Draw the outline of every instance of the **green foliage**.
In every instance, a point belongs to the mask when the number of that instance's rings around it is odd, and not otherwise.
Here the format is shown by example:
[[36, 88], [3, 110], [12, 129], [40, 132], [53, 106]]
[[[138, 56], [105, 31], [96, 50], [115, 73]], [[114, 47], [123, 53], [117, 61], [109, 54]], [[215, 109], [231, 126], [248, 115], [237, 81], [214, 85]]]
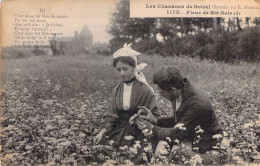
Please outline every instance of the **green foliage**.
[[237, 41], [237, 33], [235, 32], [230, 33], [228, 32], [220, 32], [218, 33], [214, 33], [212, 34], [212, 38], [213, 42], [209, 43], [204, 47], [200, 53], [200, 57], [210, 58], [219, 61], [231, 61], [235, 59], [235, 49], [236, 49], [234, 45]]
[[[219, 17], [220, 18], [130, 18], [129, 13], [129, 0], [122, 0], [118, 3], [116, 12], [113, 15], [111, 22], [111, 26], [108, 31], [113, 37], [110, 41], [111, 51], [113, 52], [119, 48], [121, 48], [124, 43], [131, 43], [135, 44], [140, 52], [152, 54], [157, 53], [164, 56], [183, 55], [199, 56], [201, 58], [206, 58], [219, 61], [232, 62], [241, 60], [252, 61], [260, 59], [259, 50], [259, 27], [257, 18], [254, 19], [254, 23], [257, 27], [242, 29], [239, 23], [241, 20], [237, 17], [235, 22], [230, 20], [229, 18], [227, 31], [225, 31], [221, 24], [224, 19]], [[158, 42], [158, 35], [162, 38]], [[251, 18], [247, 18], [247, 23], [249, 27], [249, 24], [248, 20]], [[233, 31], [229, 32], [232, 28], [233, 26]], [[238, 31], [235, 31], [237, 26]]]
[[258, 28], [247, 28], [242, 31], [238, 32], [223, 32], [216, 34], [212, 34], [212, 40], [214, 41], [208, 44], [204, 47], [203, 48], [199, 54], [200, 57], [202, 57], [214, 59], [220, 61], [233, 62], [241, 60], [252, 61], [254, 61], [259, 60], [260, 56], [260, 32]]
[[260, 59], [260, 29], [258, 28], [250, 28], [246, 29], [241, 33], [238, 34], [238, 39], [239, 39], [237, 43], [237, 50], [236, 52], [239, 57], [238, 59], [240, 59], [251, 60]]
[[172, 40], [168, 40], [162, 44], [163, 43], [158, 43], [158, 45], [154, 46], [155, 42], [150, 40], [143, 42], [141, 41], [138, 49], [143, 51], [148, 48], [147, 53], [152, 48], [147, 46], [152, 46], [158, 50], [157, 53], [166, 56], [171, 56], [178, 55], [176, 56], [185, 55], [189, 55], [193, 57], [199, 56], [202, 60], [203, 58], [210, 59], [218, 61], [231, 62], [238, 62], [242, 60], [247, 61], [258, 61], [260, 58], [260, 32], [258, 28], [247, 28], [242, 31], [238, 32], [221, 32], [217, 33], [213, 32], [209, 33], [201, 32], [197, 34], [193, 35], [187, 35], [183, 37], [176, 37]]
[[37, 45], [36, 44], [33, 48], [32, 52], [35, 56], [44, 55], [47, 53]]
[[155, 19], [151, 18], [144, 19], [138, 18], [128, 19], [130, 18], [129, 13], [129, 9], [130, 5], [129, 4], [129, 0], [122, 0], [118, 3], [117, 7], [117, 11], [113, 14], [113, 17], [111, 21], [111, 26], [108, 31], [113, 37], [113, 38], [110, 42], [111, 46], [111, 50], [114, 51], [120, 47], [126, 42], [131, 43], [129, 42], [133, 42], [138, 39], [148, 39], [152, 36], [151, 32], [154, 27], [155, 21]]
[[146, 40], [141, 40], [141, 41], [135, 44], [133, 44], [132, 48], [133, 48], [139, 51], [144, 54], [151, 54], [149, 55], [157, 54], [161, 51], [160, 50], [162, 44], [157, 41], [158, 40], [152, 39], [144, 39]]
[[163, 38], [163, 39], [166, 43], [166, 41], [171, 41], [175, 39], [177, 37], [178, 37], [176, 34], [178, 30], [177, 31], [177, 27], [180, 21], [180, 19], [166, 18], [161, 18], [157, 19], [157, 21], [158, 27], [156, 27], [157, 31], [157, 33], [160, 33]]
[[4, 47], [6, 48], [2, 48], [1, 52], [1, 56], [3, 59], [8, 58], [6, 59], [13, 58], [24, 58], [33, 56], [32, 50], [34, 49], [30, 48], [26, 48], [12, 47]]

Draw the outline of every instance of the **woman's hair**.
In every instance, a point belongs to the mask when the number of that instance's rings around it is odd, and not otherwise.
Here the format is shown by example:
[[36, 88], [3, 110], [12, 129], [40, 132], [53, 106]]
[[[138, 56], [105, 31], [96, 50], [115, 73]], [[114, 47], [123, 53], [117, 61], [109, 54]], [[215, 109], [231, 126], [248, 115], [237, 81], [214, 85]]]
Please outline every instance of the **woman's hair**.
[[172, 66], [164, 66], [160, 68], [160, 69], [155, 72], [153, 79], [153, 83], [158, 85], [161, 89], [168, 90], [169, 90], [173, 87], [177, 88], [178, 89], [182, 89], [184, 86], [184, 80], [180, 73], [178, 69]]
[[116, 65], [119, 61], [127, 64], [130, 66], [135, 67], [136, 66], [136, 62], [135, 61], [132, 57], [128, 56], [120, 56], [122, 57], [118, 57], [113, 60], [113, 66], [116, 67]]

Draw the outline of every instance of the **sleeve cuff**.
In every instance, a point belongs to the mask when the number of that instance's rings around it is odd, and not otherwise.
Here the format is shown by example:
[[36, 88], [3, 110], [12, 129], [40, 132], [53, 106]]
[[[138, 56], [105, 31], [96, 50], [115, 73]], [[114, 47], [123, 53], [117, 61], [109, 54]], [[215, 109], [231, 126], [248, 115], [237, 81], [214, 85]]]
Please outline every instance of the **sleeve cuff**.
[[161, 127], [155, 126], [154, 126], [152, 130], [154, 134], [155, 137], [158, 138], [158, 134]]

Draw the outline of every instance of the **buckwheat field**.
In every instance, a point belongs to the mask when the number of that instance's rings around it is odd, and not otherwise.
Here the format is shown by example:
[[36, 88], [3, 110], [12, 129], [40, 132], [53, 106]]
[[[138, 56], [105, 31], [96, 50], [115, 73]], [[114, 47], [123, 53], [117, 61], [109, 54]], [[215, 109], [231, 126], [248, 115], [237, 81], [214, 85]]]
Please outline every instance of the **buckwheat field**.
[[[93, 145], [93, 138], [100, 130], [100, 123], [102, 116], [107, 109], [113, 87], [120, 81], [112, 64], [112, 56], [92, 55], [82, 55], [78, 56], [41, 56], [22, 59], [2, 59], [1, 94], [1, 151], [2, 165], [93, 165], [102, 163], [111, 164], [131, 164], [131, 156], [137, 152], [139, 147], [138, 140], [133, 147], [121, 147], [122, 152], [129, 158], [121, 157], [116, 151], [113, 158], [97, 152], [101, 145]], [[156, 89], [152, 82], [153, 73], [161, 65], [174, 65], [194, 84], [201, 88], [209, 95], [224, 129], [224, 134], [232, 148], [228, 164], [259, 164], [260, 158], [260, 111], [259, 82], [260, 75], [259, 64], [240, 63], [235, 65], [186, 57], [162, 57], [149, 55], [141, 57], [141, 61], [146, 62], [149, 66], [143, 71], [149, 83]], [[143, 157], [149, 164], [169, 164], [174, 161], [183, 164], [195, 165], [201, 163], [200, 157], [196, 156], [189, 160], [175, 152], [178, 144], [170, 149], [167, 143], [163, 149], [163, 153], [157, 158], [152, 150], [149, 135], [145, 140], [146, 148]], [[172, 114], [171, 104], [157, 93], [157, 99], [161, 115], [168, 116]], [[168, 140], [177, 142], [179, 140]]]

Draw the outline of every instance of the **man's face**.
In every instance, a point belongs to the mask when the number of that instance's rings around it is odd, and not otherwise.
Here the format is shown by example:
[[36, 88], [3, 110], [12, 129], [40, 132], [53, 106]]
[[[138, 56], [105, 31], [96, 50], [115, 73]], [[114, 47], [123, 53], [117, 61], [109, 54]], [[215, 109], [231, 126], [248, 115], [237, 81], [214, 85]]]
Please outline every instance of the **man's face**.
[[167, 90], [162, 89], [159, 87], [158, 87], [160, 94], [165, 98], [171, 101], [176, 99], [177, 98], [181, 95], [181, 89], [177, 89], [173, 87], [171, 89]]

